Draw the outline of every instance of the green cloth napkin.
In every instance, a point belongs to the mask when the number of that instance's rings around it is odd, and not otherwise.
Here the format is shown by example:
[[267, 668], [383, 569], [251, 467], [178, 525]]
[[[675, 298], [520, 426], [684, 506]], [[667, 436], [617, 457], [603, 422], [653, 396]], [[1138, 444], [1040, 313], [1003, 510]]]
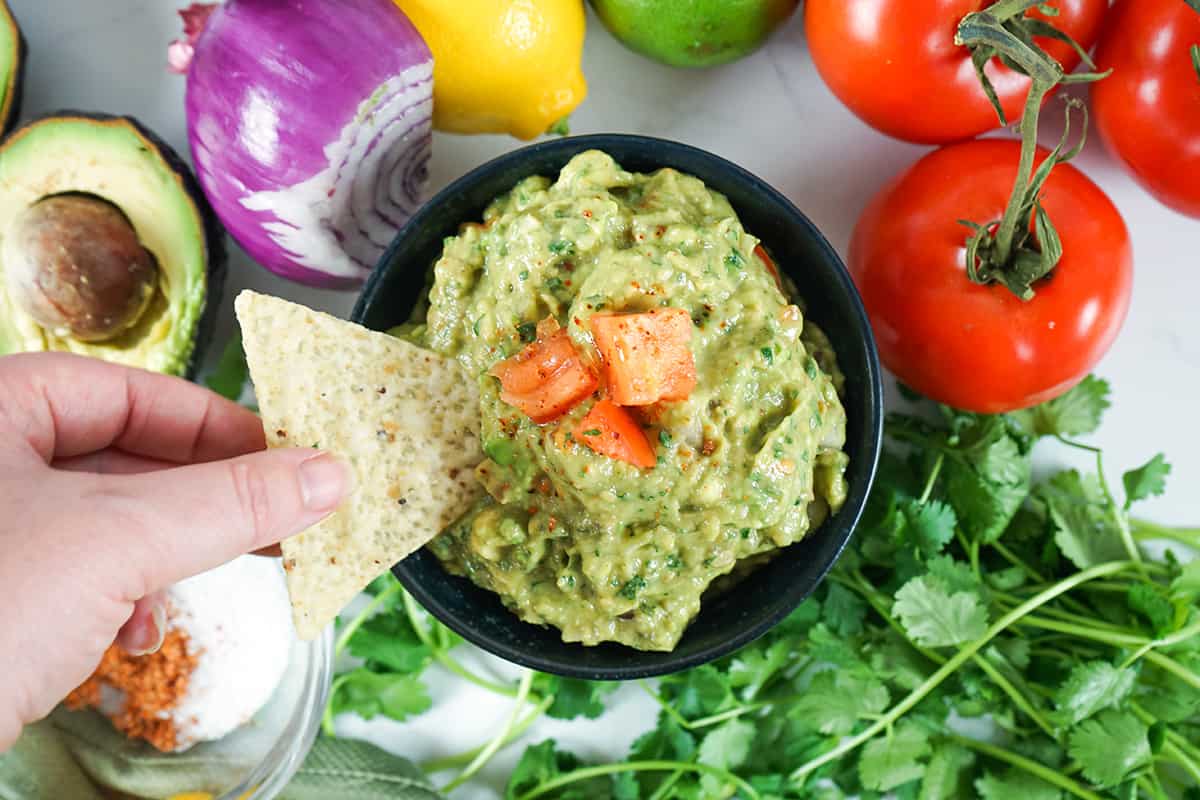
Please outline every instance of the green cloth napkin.
[[[186, 752], [170, 759], [146, 758], [146, 750], [131, 745], [123, 736], [115, 735], [105, 721], [95, 714], [56, 714], [50, 719], [26, 728], [16, 746], [0, 756], [0, 800], [104, 800], [99, 787], [139, 797], [161, 800], [173, 794], [203, 788], [218, 771], [229, 774], [230, 763], [213, 756], [190, 757]], [[279, 799], [284, 800], [436, 800], [440, 795], [415, 765], [364, 741], [320, 737]]]

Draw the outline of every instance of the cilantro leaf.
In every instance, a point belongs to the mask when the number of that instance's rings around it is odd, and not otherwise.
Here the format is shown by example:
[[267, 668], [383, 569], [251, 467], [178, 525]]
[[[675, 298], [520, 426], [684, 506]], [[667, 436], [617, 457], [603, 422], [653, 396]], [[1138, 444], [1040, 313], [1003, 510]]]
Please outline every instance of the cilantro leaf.
[[1151, 756], [1147, 727], [1131, 713], [1108, 710], [1079, 724], [1070, 734], [1068, 748], [1070, 755], [1082, 766], [1084, 777], [1101, 787], [1113, 787], [1122, 782], [1131, 771], [1148, 762]]
[[922, 778], [927, 766], [920, 761], [931, 753], [927, 734], [914, 724], [899, 724], [890, 736], [882, 736], [872, 739], [863, 747], [859, 762], [859, 773], [863, 786], [879, 791], [887, 791], [903, 784]]
[[1176, 602], [1186, 604], [1194, 604], [1200, 597], [1200, 559], [1196, 559], [1182, 566], [1180, 574], [1174, 578], [1170, 585], [1171, 598]]
[[633, 772], [629, 771], [614, 774], [612, 777], [612, 796], [613, 800], [640, 800], [641, 794], [640, 787]]
[[1089, 434], [1098, 429], [1103, 413], [1110, 405], [1110, 386], [1105, 380], [1089, 375], [1073, 388], [1056, 398], [1025, 410], [1014, 412], [1010, 415], [1031, 434], [1037, 436], [1075, 436]]
[[236, 330], [227, 343], [217, 364], [205, 380], [205, 385], [214, 392], [234, 402], [239, 402], [249, 377], [249, 373], [240, 333]]
[[931, 500], [921, 505], [915, 500], [908, 500], [902, 506], [905, 522], [905, 536], [925, 557], [936, 556], [953, 539], [957, 518], [953, 508], [939, 500]]
[[396, 721], [402, 721], [430, 709], [432, 703], [425, 686], [415, 674], [379, 673], [361, 667], [339, 676], [339, 684], [331, 701], [334, 713], [353, 712], [367, 720], [381, 714]]
[[817, 674], [791, 712], [796, 719], [826, 735], [839, 736], [849, 734], [859, 719], [881, 713], [888, 707], [890, 697], [886, 686], [876, 679], [828, 669]]
[[1122, 479], [1126, 495], [1125, 508], [1127, 509], [1134, 503], [1152, 496], [1162, 495], [1166, 487], [1166, 479], [1171, 470], [1171, 465], [1167, 463], [1163, 454], [1159, 453], [1141, 466], [1123, 473]]
[[660, 689], [667, 698], [672, 701], [677, 709], [685, 718], [692, 719], [716, 713], [734, 705], [735, 701], [727, 677], [711, 665], [705, 665], [694, 669], [664, 677], [660, 684]]
[[969, 794], [965, 780], [967, 771], [975, 762], [975, 755], [964, 747], [953, 744], [947, 744], [936, 747], [923, 776], [917, 800], [956, 800]]
[[926, 565], [929, 575], [937, 580], [950, 592], [977, 592], [981, 590], [981, 584], [969, 564], [955, 559], [947, 554], [929, 560]]
[[781, 669], [791, 662], [793, 654], [793, 643], [786, 638], [776, 640], [766, 647], [756, 646], [743, 649], [731, 662], [728, 673], [731, 686], [742, 689], [741, 695], [744, 700], [752, 700], [767, 682]]
[[1127, 555], [1118, 530], [1106, 508], [1106, 503], [1096, 482], [1091, 479], [1085, 481], [1076, 470], [1066, 470], [1058, 473], [1035, 489], [1035, 498], [1044, 505], [1055, 527], [1054, 540], [1063, 554], [1078, 568], [1083, 569], [1105, 562], [1123, 559]]
[[[702, 740], [698, 753], [698, 762], [726, 770], [733, 770], [743, 765], [750, 753], [752, 744], [756, 734], [756, 727], [749, 722], [734, 718], [714, 728]], [[706, 773], [701, 779], [701, 786], [705, 791], [705, 796], [714, 797], [726, 796], [728, 792], [720, 778]]]
[[350, 639], [348, 648], [351, 654], [365, 660], [377, 671], [389, 671], [402, 674], [420, 673], [428, 664], [432, 656], [430, 649], [422, 642], [405, 614], [384, 612], [373, 615], [362, 624]]
[[635, 760], [673, 760], [686, 761], [691, 760], [696, 750], [695, 737], [676, 723], [674, 718], [664, 712], [660, 712], [656, 727], [638, 737], [631, 746], [631, 758]]
[[854, 592], [837, 583], [830, 581], [822, 608], [822, 618], [829, 628], [841, 636], [852, 636], [861, 632], [866, 613], [866, 603]]
[[988, 772], [974, 782], [978, 797], [982, 800], [1059, 800], [1063, 794], [1056, 787], [1029, 773], [1015, 768], [1011, 768], [1001, 776]]
[[1136, 678], [1135, 673], [1129, 669], [1119, 669], [1105, 661], [1088, 661], [1076, 665], [1066, 680], [1053, 694], [1057, 709], [1053, 716], [1056, 724], [1064, 728], [1072, 726], [1104, 709], [1120, 707], [1132, 691]]
[[574, 769], [579, 762], [573, 755], [558, 752], [554, 739], [549, 739], [527, 747], [510, 776], [504, 795], [506, 800], [512, 800], [554, 778], [563, 772]]
[[974, 640], [982, 636], [987, 628], [987, 611], [977, 593], [966, 591], [949, 593], [940, 581], [926, 577], [918, 577], [907, 582], [896, 594], [893, 612], [900, 620], [910, 638], [922, 646], [930, 647], [951, 646]]
[[613, 692], [617, 687], [617, 683], [583, 680], [540, 673], [535, 676], [533, 687], [535, 691], [543, 695], [553, 695], [554, 699], [546, 712], [548, 716], [558, 719], [573, 719], [581, 716], [590, 719], [595, 719], [602, 715], [606, 709], [603, 701], [605, 696]]
[[1142, 583], [1136, 583], [1129, 586], [1126, 597], [1129, 608], [1150, 622], [1151, 626], [1158, 636], [1165, 635], [1175, 630], [1176, 607], [1152, 584]]
[[977, 451], [947, 459], [943, 472], [946, 484], [945, 491], [948, 501], [956, 513], [961, 527], [970, 535], [987, 543], [995, 541], [1003, 532], [1028, 495], [1031, 467], [1028, 455], [1023, 453], [1012, 438], [1001, 436]]

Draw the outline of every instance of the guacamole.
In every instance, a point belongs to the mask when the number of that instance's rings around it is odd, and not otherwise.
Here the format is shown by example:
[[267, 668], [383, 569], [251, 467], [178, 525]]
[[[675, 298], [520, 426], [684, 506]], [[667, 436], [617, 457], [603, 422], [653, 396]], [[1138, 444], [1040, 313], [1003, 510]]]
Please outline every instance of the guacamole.
[[[777, 549], [800, 540], [845, 499], [844, 409], [838, 397], [842, 381], [828, 340], [786, 296], [726, 199], [695, 178], [667, 168], [648, 175], [629, 173], [603, 152], [591, 151], [574, 156], [556, 179], [526, 178], [485, 210], [483, 224], [468, 224], [446, 243], [434, 270], [428, 301], [403, 334], [458, 361], [479, 381], [482, 442], [488, 457], [476, 471], [488, 495], [428, 545], [449, 571], [494, 592], [523, 620], [559, 627], [565, 640], [593, 644], [610, 641], [645, 650], [671, 650], [700, 608], [701, 598], [714, 580], [761, 562]], [[587, 360], [600, 363], [588, 319], [598, 312], [645, 312], [662, 308], [685, 309], [690, 316], [696, 383], [686, 399], [630, 409], [655, 450], [656, 466], [643, 469], [591, 450], [570, 434], [606, 391], [602, 388], [556, 420], [540, 425], [501, 399], [500, 382], [488, 371], [527, 346], [538, 323], [552, 316]]]

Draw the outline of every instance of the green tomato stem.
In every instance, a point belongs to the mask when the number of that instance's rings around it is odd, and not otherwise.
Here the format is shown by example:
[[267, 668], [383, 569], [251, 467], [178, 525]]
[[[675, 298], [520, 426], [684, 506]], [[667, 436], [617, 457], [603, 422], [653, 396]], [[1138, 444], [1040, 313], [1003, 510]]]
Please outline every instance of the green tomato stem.
[[1110, 562], [1081, 571], [1040, 593], [1006, 614], [989, 628], [982, 637], [965, 645], [919, 686], [866, 729], [857, 735], [842, 740], [835, 748], [795, 769], [791, 774], [792, 781], [799, 781], [817, 769], [855, 749], [891, 725], [951, 675], [993, 638], [1051, 600], [1090, 580], [1122, 572], [1132, 566], [1129, 562]]
[[1042, 102], [1054, 84], [1035, 76], [1030, 87], [1020, 124], [1021, 148], [1016, 180], [1010, 194], [1009, 200], [995, 234], [995, 264], [1008, 265], [1013, 253], [1013, 241], [1022, 215], [1021, 211], [1033, 172], [1037, 146], [1037, 132]]
[[565, 785], [592, 778], [624, 772], [679, 771], [707, 774], [727, 783], [731, 783], [750, 800], [761, 800], [761, 796], [752, 786], [736, 775], [726, 770], [701, 763], [659, 760], [648, 760], [607, 764], [581, 768], [552, 779], [519, 796], [516, 800], [532, 800]]
[[482, 748], [466, 768], [454, 779], [442, 787], [441, 791], [446, 794], [465, 783], [485, 765], [504, 744], [516, 726], [518, 718], [529, 696], [535, 672], [531, 670], [526, 670], [519, 684], [512, 712], [504, 725], [487, 745]]
[[949, 735], [948, 740], [1025, 771], [1084, 800], [1106, 800], [1103, 796], [1090, 791], [1075, 781], [1039, 763], [1004, 748], [959, 735]]

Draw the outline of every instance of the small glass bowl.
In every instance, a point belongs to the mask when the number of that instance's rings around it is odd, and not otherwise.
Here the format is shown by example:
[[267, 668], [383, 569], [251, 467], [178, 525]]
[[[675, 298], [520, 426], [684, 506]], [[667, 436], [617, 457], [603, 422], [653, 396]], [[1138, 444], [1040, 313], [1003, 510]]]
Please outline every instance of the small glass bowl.
[[[333, 673], [334, 651], [334, 631], [331, 625], [321, 636], [310, 642], [294, 640], [288, 667], [272, 698], [251, 722], [215, 743], [198, 745], [198, 747], [215, 746], [241, 749], [250, 735], [257, 734], [255, 741], [265, 740], [269, 745], [257, 766], [243, 777], [231, 776], [238, 783], [217, 796], [217, 800], [271, 800], [279, 795], [298, 770], [319, 732], [323, 713], [329, 699]], [[270, 737], [261, 736], [263, 730], [276, 732]]]
[[92, 730], [111, 731], [115, 745], [136, 768], [135, 785], [122, 785], [125, 774], [118, 769], [116, 779], [107, 774], [103, 790], [115, 798], [164, 797], [200, 795], [219, 800], [271, 800], [277, 797], [297, 772], [317, 736], [331, 688], [334, 656], [334, 631], [332, 625], [321, 636], [310, 642], [293, 639], [287, 668], [269, 701], [248, 722], [219, 740], [199, 743], [182, 753], [162, 753], [143, 742], [130, 742], [93, 711], [70, 713], [95, 715], [95, 720], [63, 720], [62, 725], [93, 725]]

